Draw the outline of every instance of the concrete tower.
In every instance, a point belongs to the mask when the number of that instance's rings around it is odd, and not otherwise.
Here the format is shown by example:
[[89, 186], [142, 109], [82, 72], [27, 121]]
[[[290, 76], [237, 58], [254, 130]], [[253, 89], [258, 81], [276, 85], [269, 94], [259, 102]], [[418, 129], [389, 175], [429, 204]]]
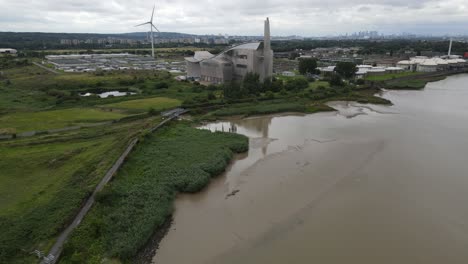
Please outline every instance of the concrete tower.
[[271, 79], [273, 75], [273, 51], [271, 50], [271, 46], [270, 27], [269, 18], [267, 17], [266, 21], [265, 19], [264, 30], [263, 56], [264, 58], [264, 76], [263, 74], [264, 79]]

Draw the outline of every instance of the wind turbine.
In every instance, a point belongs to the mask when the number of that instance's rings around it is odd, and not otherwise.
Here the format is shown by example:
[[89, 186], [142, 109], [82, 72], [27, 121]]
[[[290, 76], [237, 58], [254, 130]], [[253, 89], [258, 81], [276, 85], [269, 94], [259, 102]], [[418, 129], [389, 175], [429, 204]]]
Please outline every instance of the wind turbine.
[[159, 34], [160, 32], [157, 27], [153, 24], [153, 20], [154, 14], [155, 6], [153, 6], [153, 12], [152, 10], [151, 20], [147, 22], [134, 26], [136, 27], [141, 26], [149, 24], [150, 25], [151, 35], [151, 39], [152, 55], [153, 59], [155, 57], [154, 50], [154, 44], [153, 27]]

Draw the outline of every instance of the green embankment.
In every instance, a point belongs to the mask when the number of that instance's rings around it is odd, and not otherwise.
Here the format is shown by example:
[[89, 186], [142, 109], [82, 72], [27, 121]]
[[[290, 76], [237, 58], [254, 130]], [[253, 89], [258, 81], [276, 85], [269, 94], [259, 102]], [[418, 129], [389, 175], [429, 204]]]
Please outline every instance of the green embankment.
[[13, 113], [1, 116], [0, 117], [0, 129], [14, 129], [17, 133], [34, 130], [37, 131], [60, 128], [77, 125], [118, 119], [127, 116], [123, 113], [104, 111], [100, 109], [88, 108], [70, 108], [70, 109], [36, 112], [23, 112]]
[[248, 149], [248, 139], [241, 135], [194, 129], [187, 124], [178, 124], [166, 127], [155, 134], [147, 137], [139, 144], [110, 184], [100, 194], [94, 207], [78, 228], [74, 232], [64, 249], [62, 263], [99, 263], [106, 258], [119, 258], [124, 261], [132, 258], [145, 244], [152, 235], [168, 218], [172, 213], [175, 196], [178, 192], [196, 192], [200, 190], [209, 182], [211, 178], [223, 172], [234, 153], [243, 152]]
[[[287, 112], [313, 113], [323, 111], [331, 111], [332, 109], [326, 105], [327, 102], [339, 100], [348, 101], [356, 101], [362, 103], [385, 104], [391, 104], [391, 102], [375, 95], [379, 90], [373, 89], [348, 90], [343, 88], [329, 87], [324, 86], [324, 90], [313, 89], [307, 90], [302, 95], [279, 98], [271, 100], [258, 101], [242, 103], [231, 104], [210, 112], [201, 117], [201, 119], [210, 120], [230, 116], [245, 116], [269, 114]], [[279, 92], [275, 97], [280, 97]]]
[[0, 141], [0, 234], [0, 263], [33, 263], [38, 261], [31, 253], [36, 249], [47, 252], [54, 238], [72, 219], [84, 200], [94, 189], [105, 173], [125, 148], [131, 137], [135, 136], [141, 129], [158, 120], [151, 119], [117, 124], [107, 127], [92, 128], [51, 135], [45, 135], [10, 141]]
[[402, 72], [400, 73], [390, 73], [386, 74], [369, 76], [365, 77], [365, 80], [372, 81], [384, 81], [398, 78], [410, 76], [417, 76], [422, 74], [419, 72]]
[[423, 89], [426, 85], [427, 83], [442, 80], [446, 78], [446, 76], [441, 76], [418, 78], [417, 79], [416, 75], [414, 79], [395, 80], [387, 81], [384, 85], [386, 89], [405, 89], [416, 90]]

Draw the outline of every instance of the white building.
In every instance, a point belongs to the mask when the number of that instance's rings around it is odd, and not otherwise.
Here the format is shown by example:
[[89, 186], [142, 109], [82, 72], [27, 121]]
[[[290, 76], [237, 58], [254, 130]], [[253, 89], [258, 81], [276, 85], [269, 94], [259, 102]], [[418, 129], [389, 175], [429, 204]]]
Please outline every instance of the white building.
[[450, 55], [450, 56], [435, 57], [431, 58], [424, 56], [419, 56], [413, 57], [408, 60], [398, 61], [397, 66], [402, 68], [407, 71], [427, 72], [431, 72], [451, 70], [455, 70], [460, 69], [466, 67], [466, 61], [459, 56]]
[[295, 76], [295, 73], [290, 71], [283, 71], [281, 74], [282, 76], [293, 77]]
[[15, 55], [17, 54], [17, 50], [16, 49], [8, 48], [0, 48], [0, 54], [9, 55]]

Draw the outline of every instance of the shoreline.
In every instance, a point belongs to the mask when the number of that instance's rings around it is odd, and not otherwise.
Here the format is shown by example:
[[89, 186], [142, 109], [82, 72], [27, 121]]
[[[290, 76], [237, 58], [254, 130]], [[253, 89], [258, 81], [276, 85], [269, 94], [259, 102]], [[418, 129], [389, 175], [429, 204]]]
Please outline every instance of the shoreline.
[[172, 226], [174, 220], [172, 213], [166, 221], [161, 227], [157, 228], [145, 245], [138, 253], [133, 259], [133, 263], [142, 264], [151, 264], [154, 257], [157, 253], [157, 251], [161, 242], [167, 234]]
[[[173, 225], [174, 217], [172, 212], [163, 225], [156, 229], [144, 246], [132, 260], [134, 263], [143, 264], [153, 264], [153, 259], [157, 254], [160, 244], [167, 234]], [[220, 122], [224, 121], [245, 119], [269, 116], [273, 117], [290, 116], [288, 115], [300, 116], [304, 116], [312, 114], [327, 112], [337, 112], [338, 110], [328, 105], [331, 102], [336, 102], [336, 100], [326, 100], [321, 103], [329, 108], [325, 110], [312, 112], [293, 112], [289, 111], [283, 112], [253, 115], [239, 115], [227, 116], [223, 118], [215, 120], [200, 120], [196, 122], [199, 125], [203, 125], [215, 122]], [[233, 165], [238, 158], [238, 155], [242, 155], [248, 151], [241, 153], [235, 153], [227, 165], [224, 171], [218, 175], [211, 178], [211, 179], [198, 193], [203, 192], [205, 188], [211, 184], [212, 180], [223, 176], [228, 168]], [[344, 102], [354, 102], [359, 103], [357, 99]], [[377, 89], [379, 90], [376, 94], [382, 93], [383, 89]], [[393, 102], [389, 102], [387, 105], [391, 105]]]
[[[161, 227], [156, 229], [151, 237], [144, 246], [133, 259], [134, 263], [145, 264], [151, 264], [158, 251], [160, 244], [167, 234], [172, 226], [174, 220], [172, 212], [166, 221]], [[304, 112], [293, 112], [289, 111], [283, 112], [253, 115], [238, 115], [228, 116], [215, 120], [200, 120], [196, 123], [200, 125], [206, 124], [214, 122], [234, 120], [244, 119], [268, 116], [276, 117], [277, 116], [285, 116], [290, 115], [303, 116], [317, 113], [335, 111], [339, 110], [328, 105], [328, 103], [337, 102], [335, 98], [334, 100], [326, 100], [321, 103], [331, 108], [325, 111], [318, 111], [310, 113]], [[236, 153], [225, 168], [226, 169], [236, 161], [236, 156], [241, 153]], [[383, 88], [378, 88], [378, 91], [373, 95], [380, 98], [382, 97], [375, 95], [380, 95], [385, 92]], [[339, 101], [360, 103], [359, 100], [337, 100]], [[221, 177], [226, 172], [224, 172], [212, 178], [212, 179]], [[368, 102], [363, 104], [374, 104], [379, 105], [379, 103]], [[202, 192], [211, 182], [210, 182], [199, 192]], [[386, 105], [391, 105], [393, 104], [390, 100]], [[400, 89], [403, 90], [415, 90], [413, 89]], [[425, 84], [432, 82], [434, 81], [429, 81]], [[445, 77], [451, 76], [450, 74]]]
[[[174, 213], [172, 212], [168, 217], [162, 226], [156, 229], [143, 247], [138, 252], [136, 256], [132, 259], [132, 263], [141, 264], [153, 264], [153, 259], [156, 255], [160, 245], [161, 241], [165, 238], [167, 234], [170, 230], [173, 225], [174, 221]], [[213, 183], [213, 180], [219, 179], [221, 177], [225, 177], [227, 169], [231, 168], [236, 161], [242, 159], [243, 156], [247, 154], [248, 150], [247, 151], [238, 153], [234, 153], [231, 159], [227, 164], [223, 172], [211, 178], [211, 180], [200, 191], [195, 193], [199, 193], [204, 191], [209, 185]], [[178, 195], [183, 194], [191, 194], [189, 193], [180, 192], [177, 193], [173, 202], [175, 203], [175, 200], [178, 199]]]

